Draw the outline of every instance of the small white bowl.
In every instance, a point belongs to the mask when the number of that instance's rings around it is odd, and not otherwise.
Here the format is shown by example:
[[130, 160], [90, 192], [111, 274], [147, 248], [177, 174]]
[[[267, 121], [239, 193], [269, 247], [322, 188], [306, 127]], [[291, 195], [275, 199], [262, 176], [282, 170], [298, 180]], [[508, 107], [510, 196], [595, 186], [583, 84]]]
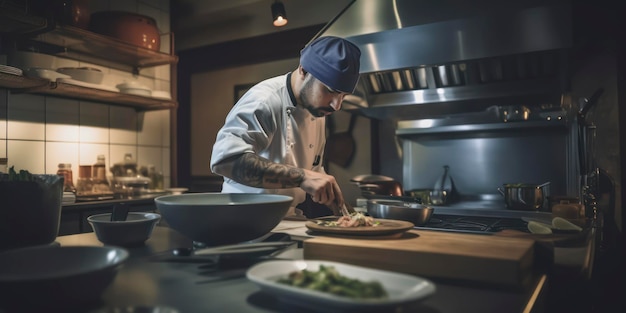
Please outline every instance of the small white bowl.
[[148, 87], [137, 82], [131, 81], [132, 82], [127, 82], [116, 85], [116, 86], [120, 91], [122, 93], [136, 95], [149, 97], [152, 95], [152, 91]]
[[111, 221], [111, 213], [92, 215], [87, 218], [98, 239], [105, 244], [115, 245], [125, 247], [138, 246], [144, 244], [146, 240], [150, 237], [154, 228], [161, 218], [160, 214], [147, 212], [129, 212], [126, 221]]
[[93, 84], [99, 84], [103, 81], [104, 73], [100, 69], [94, 68], [85, 67], [73, 68], [67, 67], [69, 68], [58, 68], [57, 72], [68, 75], [73, 79], [76, 80]]

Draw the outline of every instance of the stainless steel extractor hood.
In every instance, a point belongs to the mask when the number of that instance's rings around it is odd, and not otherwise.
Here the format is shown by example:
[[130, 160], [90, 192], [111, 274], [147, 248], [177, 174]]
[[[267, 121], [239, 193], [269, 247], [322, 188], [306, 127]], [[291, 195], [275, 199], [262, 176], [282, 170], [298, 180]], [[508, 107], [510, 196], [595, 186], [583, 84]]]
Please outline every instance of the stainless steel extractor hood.
[[572, 46], [571, 7], [567, 1], [519, 1], [515, 3], [491, 0], [471, 1], [355, 0], [347, 7], [316, 36], [337, 36], [347, 38], [359, 46], [362, 51], [360, 80], [355, 95], [346, 98], [346, 107], [359, 109], [365, 115], [375, 118], [413, 119], [428, 116], [481, 110], [495, 104], [535, 103], [544, 105], [553, 101], [556, 105], [566, 84], [565, 73], [567, 50]]

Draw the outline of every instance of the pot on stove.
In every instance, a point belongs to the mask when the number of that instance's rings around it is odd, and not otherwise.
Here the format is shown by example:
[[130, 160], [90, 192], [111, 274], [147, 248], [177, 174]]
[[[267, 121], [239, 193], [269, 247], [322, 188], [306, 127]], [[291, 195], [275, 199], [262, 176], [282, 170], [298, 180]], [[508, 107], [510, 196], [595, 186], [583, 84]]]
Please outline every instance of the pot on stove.
[[535, 184], [523, 183], [503, 184], [503, 187], [498, 187], [498, 191], [503, 195], [507, 208], [514, 210], [535, 211], [544, 207], [544, 203], [549, 195], [549, 190], [550, 182], [546, 182], [542, 184]]

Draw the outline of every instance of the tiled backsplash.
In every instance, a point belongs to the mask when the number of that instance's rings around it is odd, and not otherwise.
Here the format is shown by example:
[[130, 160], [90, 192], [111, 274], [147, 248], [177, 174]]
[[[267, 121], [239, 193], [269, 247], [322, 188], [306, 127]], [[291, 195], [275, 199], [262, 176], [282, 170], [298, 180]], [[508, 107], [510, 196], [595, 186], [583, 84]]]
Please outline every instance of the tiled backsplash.
[[[74, 185], [77, 181], [79, 165], [93, 165], [100, 154], [105, 155], [108, 169], [114, 164], [122, 161], [126, 153], [131, 153], [140, 166], [154, 165], [165, 175], [164, 187], [170, 187], [170, 110], [138, 112], [132, 108], [94, 102], [23, 93], [14, 93], [0, 88], [0, 158], [8, 157], [8, 166], [17, 169], [25, 169], [33, 173], [48, 174], [57, 173], [58, 163], [72, 163]], [[55, 67], [82, 66], [97, 67], [105, 73], [104, 84], [115, 86], [115, 84], [130, 80], [138, 81], [154, 90], [170, 91], [170, 69], [168, 65], [142, 69], [139, 75], [74, 60], [43, 56], [37, 62], [53, 62]], [[154, 1], [110, 0], [110, 1], [90, 1], [91, 12], [106, 10], [120, 10], [131, 11], [154, 17], [160, 30], [164, 34], [169, 33], [169, 0]], [[161, 51], [169, 52], [169, 35], [164, 35], [161, 42]], [[10, 65], [12, 56], [6, 56]]]
[[170, 110], [137, 112], [132, 108], [121, 107], [91, 102], [26, 94], [10, 94], [3, 90], [0, 94], [4, 100], [0, 100], [0, 157], [7, 157], [9, 167], [13, 166], [17, 169], [26, 169], [33, 173], [56, 173], [59, 163], [71, 163], [76, 184], [78, 165], [93, 165], [96, 161], [97, 155], [102, 154], [106, 156], [107, 168], [121, 161], [126, 153], [131, 153], [139, 165], [154, 165], [165, 174], [165, 185], [169, 187], [170, 159]]

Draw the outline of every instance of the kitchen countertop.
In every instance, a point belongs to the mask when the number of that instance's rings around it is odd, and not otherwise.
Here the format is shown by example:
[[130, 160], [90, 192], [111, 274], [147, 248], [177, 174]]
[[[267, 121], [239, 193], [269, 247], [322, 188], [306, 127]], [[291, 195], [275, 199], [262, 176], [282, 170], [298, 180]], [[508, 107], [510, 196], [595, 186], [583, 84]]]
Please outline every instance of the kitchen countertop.
[[[144, 246], [129, 248], [130, 258], [120, 270], [113, 283], [103, 294], [101, 303], [95, 304], [94, 310], [106, 308], [133, 306], [165, 306], [174, 308], [183, 312], [307, 312], [306, 309], [294, 307], [278, 301], [272, 296], [260, 291], [259, 287], [245, 278], [245, 272], [250, 264], [236, 264], [224, 269], [215, 270], [206, 265], [190, 263], [170, 263], [149, 261], [151, 255], [167, 253], [174, 248], [192, 246], [192, 242], [175, 231], [165, 227], [160, 226], [155, 228], [151, 237]], [[537, 308], [545, 291], [546, 275], [537, 275], [531, 289], [525, 291], [462, 285], [434, 280], [437, 290], [435, 294], [421, 302], [402, 308], [404, 312], [520, 312]], [[63, 246], [76, 245], [89, 245], [102, 246], [93, 233], [59, 236], [56, 241]], [[293, 233], [292, 238], [304, 240], [309, 236], [297, 227], [304, 222], [285, 221], [274, 230], [284, 232]], [[302, 258], [302, 248], [293, 248], [276, 257], [282, 258], [295, 259]]]

